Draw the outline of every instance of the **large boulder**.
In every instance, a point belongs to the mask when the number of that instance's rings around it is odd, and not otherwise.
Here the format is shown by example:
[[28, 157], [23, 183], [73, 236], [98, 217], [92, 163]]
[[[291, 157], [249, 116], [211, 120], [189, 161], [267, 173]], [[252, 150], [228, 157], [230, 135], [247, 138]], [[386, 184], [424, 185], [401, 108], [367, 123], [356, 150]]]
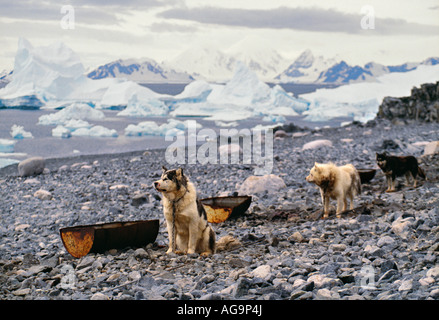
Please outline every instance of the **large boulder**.
[[431, 155], [437, 153], [439, 153], [439, 141], [433, 141], [425, 145], [424, 150], [424, 155]]
[[283, 188], [286, 188], [286, 185], [283, 179], [273, 174], [261, 176], [251, 176], [246, 179], [241, 185], [237, 185], [238, 193], [240, 195], [246, 195], [260, 193], [266, 191], [269, 193], [274, 193]]
[[332, 147], [332, 143], [330, 140], [324, 139], [318, 139], [320, 140], [315, 140], [307, 143], [303, 145], [302, 150], [315, 149], [317, 149], [323, 147]]
[[43, 173], [45, 166], [45, 162], [44, 158], [40, 157], [34, 157], [26, 159], [20, 162], [18, 166], [18, 172], [20, 176], [24, 177], [36, 175]]

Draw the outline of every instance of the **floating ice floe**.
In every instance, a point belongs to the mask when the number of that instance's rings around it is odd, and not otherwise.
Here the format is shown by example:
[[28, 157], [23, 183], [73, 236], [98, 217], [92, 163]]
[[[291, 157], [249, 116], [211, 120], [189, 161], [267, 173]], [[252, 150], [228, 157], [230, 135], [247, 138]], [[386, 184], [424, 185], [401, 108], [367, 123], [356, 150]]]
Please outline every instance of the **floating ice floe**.
[[85, 127], [74, 130], [71, 134], [72, 136], [101, 137], [118, 137], [118, 132], [114, 129], [110, 129], [99, 125], [88, 128]]
[[16, 143], [16, 141], [8, 139], [0, 139], [0, 153], [12, 153], [14, 152], [14, 148]]
[[23, 126], [20, 126], [15, 124], [13, 125], [12, 125], [10, 133], [13, 138], [21, 140], [22, 139], [32, 139], [33, 137], [32, 133], [25, 130]]
[[101, 120], [105, 118], [104, 112], [95, 109], [89, 105], [84, 103], [72, 103], [72, 104], [59, 111], [58, 112], [40, 116], [38, 124], [43, 125], [63, 125], [70, 121], [75, 120]]
[[52, 136], [66, 139], [73, 136], [88, 137], [118, 137], [118, 133], [115, 129], [111, 129], [98, 125], [90, 127], [71, 128], [67, 128], [62, 125], [58, 125], [56, 128], [52, 129]]
[[[132, 124], [128, 125], [125, 129], [125, 136], [143, 136], [147, 135], [164, 136], [175, 136], [185, 134], [185, 132], [188, 128], [188, 121], [181, 121], [173, 119], [168, 119], [168, 122], [161, 125], [159, 125], [153, 121], [144, 121], [137, 124], [138, 125]], [[198, 129], [202, 127], [201, 124], [197, 123], [194, 129]]]
[[14, 164], [21, 162], [18, 160], [6, 158], [0, 158], [0, 168], [1, 168]]

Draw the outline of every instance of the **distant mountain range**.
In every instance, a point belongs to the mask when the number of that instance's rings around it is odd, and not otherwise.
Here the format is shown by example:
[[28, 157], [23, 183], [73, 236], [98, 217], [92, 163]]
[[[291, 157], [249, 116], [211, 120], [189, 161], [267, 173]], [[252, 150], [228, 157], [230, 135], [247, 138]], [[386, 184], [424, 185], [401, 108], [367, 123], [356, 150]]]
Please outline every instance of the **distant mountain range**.
[[[387, 66], [372, 61], [363, 66], [349, 65], [345, 60], [334, 58], [326, 58], [322, 56], [314, 56], [311, 50], [305, 50], [292, 62], [287, 60], [275, 50], [269, 48], [262, 50], [254, 50], [250, 54], [248, 48], [249, 42], [243, 41], [225, 51], [209, 48], [193, 47], [185, 51], [175, 58], [169, 61], [159, 63], [151, 59], [136, 60], [134, 59], [118, 60], [102, 65], [88, 73], [87, 76], [92, 79], [113, 78], [123, 78], [140, 83], [189, 83], [196, 79], [202, 79], [212, 82], [225, 82], [232, 78], [237, 60], [241, 61], [248, 66], [250, 70], [254, 71], [262, 81], [280, 83], [345, 84], [359, 82], [372, 82], [381, 75], [393, 72], [408, 72], [421, 65], [434, 65], [439, 64], [439, 57], [429, 58], [421, 62], [414, 62], [391, 66]], [[3, 71], [0, 75], [0, 87], [6, 85], [12, 77], [12, 71]]]
[[381, 75], [393, 72], [407, 72], [415, 69], [420, 65], [434, 65], [439, 64], [439, 58], [430, 58], [418, 63], [405, 63], [401, 65], [391, 66], [387, 66], [374, 62], [370, 62], [362, 67], [357, 65], [353, 66], [347, 64], [344, 60], [338, 61], [334, 59], [325, 59], [322, 57], [314, 57], [310, 50], [306, 50], [283, 72], [274, 79], [280, 82], [318, 83], [345, 84], [359, 82], [371, 82]]
[[92, 79], [115, 78], [123, 78], [140, 83], [188, 83], [194, 80], [192, 76], [184, 72], [179, 72], [169, 68], [163, 67], [153, 60], [149, 59], [141, 62], [133, 59], [124, 60], [120, 59], [101, 66], [87, 74], [88, 77]]
[[439, 64], [439, 57], [429, 58], [421, 62], [406, 63], [399, 65], [387, 66], [374, 62], [369, 62], [363, 66], [349, 65], [346, 61], [334, 58], [325, 58], [321, 56], [314, 56], [310, 50], [306, 50], [302, 53], [290, 64], [278, 53], [274, 50], [268, 49], [251, 54], [244, 54], [245, 50], [240, 50], [240, 46], [235, 46], [224, 52], [215, 49], [199, 48], [191, 48], [170, 61], [159, 64], [152, 60], [138, 62], [134, 60], [118, 60], [99, 67], [88, 74], [89, 78], [98, 79], [109, 77], [123, 77], [141, 83], [188, 83], [196, 79], [203, 79], [209, 81], [224, 82], [233, 77], [236, 61], [241, 61], [257, 74], [260, 79], [266, 82], [291, 83], [342, 84], [361, 82], [372, 82], [381, 75], [393, 72], [405, 72], [410, 71], [421, 65], [434, 65]]

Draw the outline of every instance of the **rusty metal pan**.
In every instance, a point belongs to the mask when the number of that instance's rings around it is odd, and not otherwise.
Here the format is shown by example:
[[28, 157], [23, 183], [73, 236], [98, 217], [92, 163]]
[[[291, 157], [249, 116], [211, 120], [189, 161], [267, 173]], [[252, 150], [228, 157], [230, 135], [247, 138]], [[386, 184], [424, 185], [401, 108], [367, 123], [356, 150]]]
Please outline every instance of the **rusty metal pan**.
[[235, 218], [240, 216], [247, 210], [250, 205], [252, 198], [251, 196], [229, 196], [225, 197], [215, 197], [202, 199], [200, 200], [206, 212], [208, 221], [212, 223], [219, 223], [224, 221], [230, 218]]
[[140, 247], [145, 246], [149, 243], [154, 242], [158, 234], [159, 228], [159, 220], [143, 220], [139, 221], [115, 222], [89, 225], [60, 228], [60, 235], [63, 243], [68, 252], [74, 257], [79, 258], [86, 255], [90, 252], [97, 253], [102, 253], [110, 249], [119, 249], [127, 247]]
[[376, 173], [376, 169], [357, 169], [358, 172], [360, 177], [361, 183], [367, 183], [373, 179]]

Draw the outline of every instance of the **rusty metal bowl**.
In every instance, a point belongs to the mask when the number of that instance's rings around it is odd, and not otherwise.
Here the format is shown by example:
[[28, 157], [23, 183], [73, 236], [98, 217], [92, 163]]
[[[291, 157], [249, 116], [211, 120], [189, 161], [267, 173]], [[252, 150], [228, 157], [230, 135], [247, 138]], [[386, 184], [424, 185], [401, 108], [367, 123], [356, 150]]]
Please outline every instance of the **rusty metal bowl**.
[[74, 257], [79, 258], [86, 255], [90, 252], [97, 253], [102, 253], [110, 249], [119, 249], [127, 247], [140, 247], [145, 246], [149, 243], [154, 242], [158, 234], [159, 228], [159, 220], [143, 220], [139, 221], [116, 222], [90, 225], [68, 227], [59, 229], [60, 235], [63, 243], [68, 252]]
[[247, 210], [250, 205], [252, 198], [251, 196], [228, 196], [224, 197], [215, 197], [202, 199], [200, 200], [206, 212], [208, 221], [212, 223], [218, 223], [223, 222], [229, 218], [235, 218], [240, 216]]
[[357, 170], [359, 174], [362, 185], [364, 183], [368, 183], [369, 181], [373, 179], [376, 173], [376, 169], [357, 169]]

